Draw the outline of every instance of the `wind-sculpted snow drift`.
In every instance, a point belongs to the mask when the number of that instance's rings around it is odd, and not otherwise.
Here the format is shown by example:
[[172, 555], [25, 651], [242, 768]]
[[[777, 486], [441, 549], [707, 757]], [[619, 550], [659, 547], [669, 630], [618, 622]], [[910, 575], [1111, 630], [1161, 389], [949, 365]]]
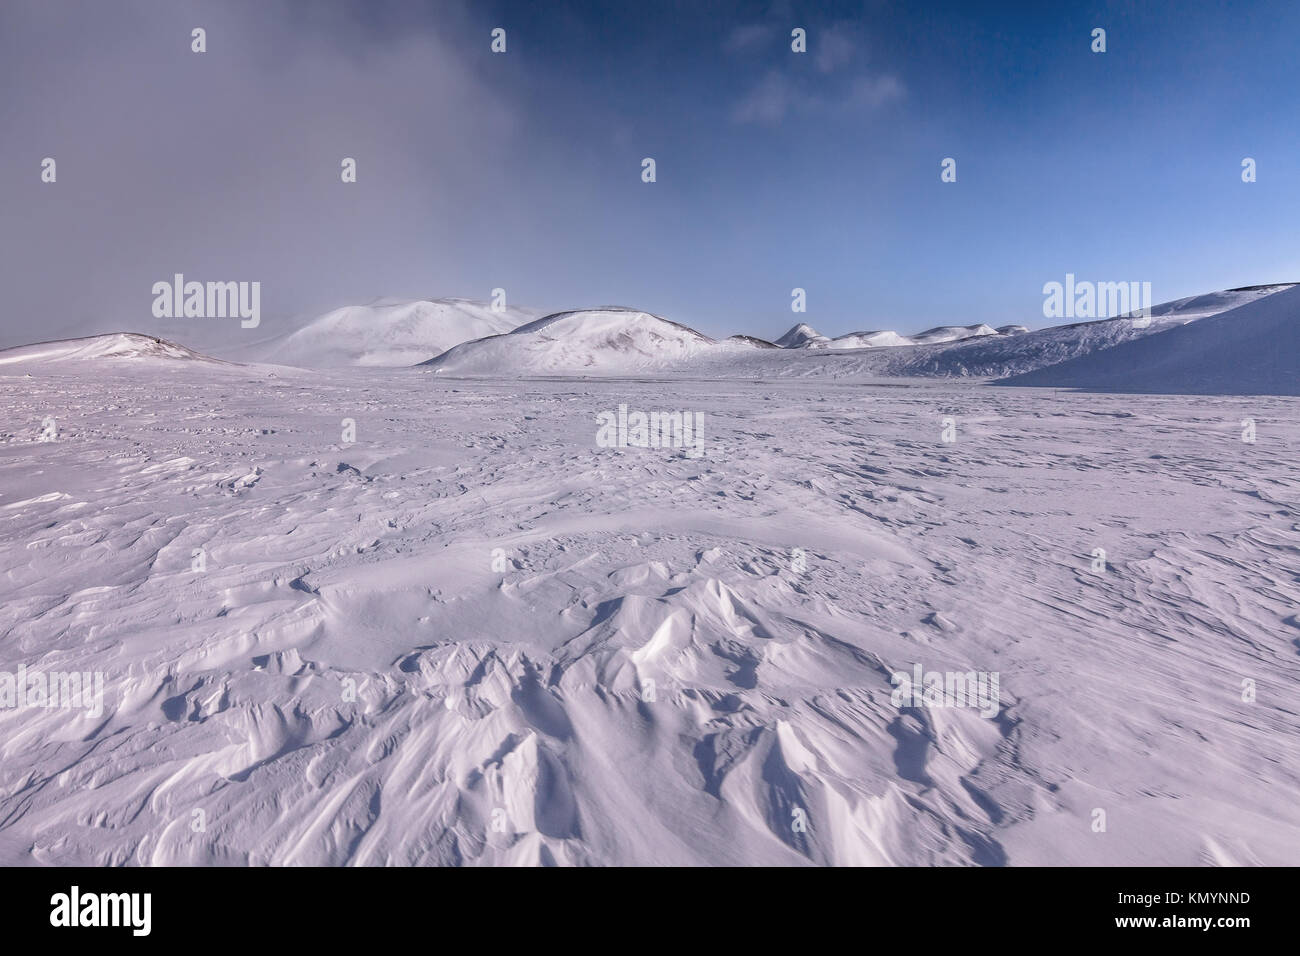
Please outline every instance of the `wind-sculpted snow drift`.
[[[0, 669], [103, 673], [104, 712], [0, 706], [0, 864], [1226, 864], [1295, 862], [1300, 851], [1300, 721], [1292, 702], [1300, 672], [1294, 464], [1300, 435], [1295, 399], [1056, 398], [1052, 393], [943, 384], [880, 388], [825, 382], [710, 383], [673, 379], [509, 383], [443, 379], [397, 368], [316, 374], [191, 363], [182, 377], [155, 363], [91, 362], [1, 366]], [[707, 453], [597, 446], [597, 417], [620, 406], [692, 408], [706, 416]], [[895, 674], [925, 671], [998, 676], [996, 709], [897, 702]], [[1237, 423], [1248, 414], [1262, 423], [1256, 444], [1241, 443]], [[58, 441], [38, 440], [44, 415], [58, 415]], [[669, 336], [686, 349], [696, 340], [648, 323], [643, 335]], [[355, 443], [339, 440], [342, 417], [356, 420]], [[956, 441], [941, 440], [943, 418], [956, 421]]]

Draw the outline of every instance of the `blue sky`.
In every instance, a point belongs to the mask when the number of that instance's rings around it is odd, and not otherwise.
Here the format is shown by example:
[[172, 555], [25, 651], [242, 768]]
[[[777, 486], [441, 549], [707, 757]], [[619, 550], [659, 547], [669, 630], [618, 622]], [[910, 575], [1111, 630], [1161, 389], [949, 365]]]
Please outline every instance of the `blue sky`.
[[[1300, 72], [1294, 52], [1300, 6], [1292, 3], [997, 4], [612, 2], [490, 3], [111, 2], [95, 5], [17, 0], [0, 11], [0, 79], [12, 98], [0, 108], [0, 198], [11, 211], [0, 247], [0, 278], [12, 292], [0, 345], [77, 332], [148, 326], [151, 283], [181, 270], [190, 278], [261, 280], [265, 332], [294, 317], [381, 295], [486, 297], [500, 285], [511, 302], [555, 309], [614, 303], [646, 309], [714, 334], [778, 335], [800, 318], [829, 334], [887, 327], [909, 332], [940, 324], [1042, 324], [1043, 284], [1071, 274], [1096, 281], [1150, 281], [1156, 302], [1235, 285], [1300, 279], [1294, 220], [1300, 194]], [[58, 185], [38, 183], [38, 162], [47, 154], [59, 158]], [[339, 183], [340, 157], [358, 158], [359, 183]], [[188, 51], [190, 26], [209, 29], [208, 53]], [[807, 289], [807, 314], [790, 313], [791, 288]], [[490, 53], [490, 29], [507, 29], [507, 53]], [[790, 51], [791, 28], [807, 30], [807, 54]], [[940, 182], [942, 158], [957, 159], [957, 183]], [[1090, 52], [1092, 28], [1106, 29], [1107, 53]], [[1258, 182], [1241, 182], [1242, 158], [1257, 160]], [[657, 182], [641, 182], [641, 159], [656, 159]]]

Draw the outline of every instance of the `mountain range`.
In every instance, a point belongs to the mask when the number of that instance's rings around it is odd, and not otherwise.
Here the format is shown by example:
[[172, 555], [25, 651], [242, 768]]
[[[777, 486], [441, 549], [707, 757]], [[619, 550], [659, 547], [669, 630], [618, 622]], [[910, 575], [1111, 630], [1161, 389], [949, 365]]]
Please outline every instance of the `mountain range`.
[[[646, 373], [746, 379], [824, 377], [855, 380], [926, 378], [998, 380], [1002, 384], [1140, 391], [1295, 394], [1300, 373], [1295, 339], [1300, 332], [1300, 293], [1292, 283], [1231, 289], [1172, 301], [1152, 308], [1147, 316], [1112, 318], [1029, 331], [1024, 325], [945, 325], [907, 336], [891, 330], [862, 331], [831, 338], [800, 321], [774, 343], [744, 334], [717, 340], [666, 318], [619, 305], [539, 315], [535, 309], [500, 308], [466, 299], [384, 300], [333, 310], [288, 333], [246, 346], [222, 358], [303, 368], [412, 367], [434, 375], [501, 378], [552, 376], [614, 377]], [[0, 350], [0, 367], [95, 359], [215, 360], [179, 344], [136, 333], [115, 333]]]

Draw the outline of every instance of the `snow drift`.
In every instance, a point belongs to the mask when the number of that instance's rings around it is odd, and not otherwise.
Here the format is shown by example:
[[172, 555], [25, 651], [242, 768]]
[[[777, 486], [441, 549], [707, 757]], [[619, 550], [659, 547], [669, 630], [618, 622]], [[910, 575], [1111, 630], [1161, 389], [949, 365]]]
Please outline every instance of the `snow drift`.
[[1293, 288], [1219, 314], [1049, 367], [1004, 379], [997, 384], [1011, 385], [1069, 387], [1143, 393], [1233, 395], [1237, 394], [1300, 395], [1300, 288]]
[[[1135, 403], [1112, 394], [1062, 402], [1037, 389], [976, 389], [942, 381], [879, 389], [825, 382], [662, 381], [653, 376], [571, 382], [413, 382], [411, 373], [360, 369], [239, 383], [205, 363], [68, 362], [55, 374], [0, 379], [0, 673], [102, 673], [103, 709], [0, 705], [0, 865], [1201, 865], [1294, 864], [1300, 857], [1300, 663], [1293, 496], [1298, 400], [1274, 398], [1260, 441], [1241, 454], [1239, 400], [1207, 398]], [[596, 444], [597, 416], [619, 406], [693, 408], [707, 414], [705, 456]], [[895, 702], [895, 674], [929, 672], [999, 674], [999, 712], [989, 720], [972, 708]], [[339, 442], [339, 418], [366, 409], [357, 443]], [[940, 441], [941, 414], [958, 416], [959, 442]], [[58, 411], [60, 440], [40, 440], [41, 418]], [[1089, 571], [1092, 548], [1105, 547], [1110, 574]], [[842, 355], [788, 352], [781, 358], [815, 364]], [[1243, 674], [1259, 683], [1254, 703], [1238, 697]], [[1095, 807], [1107, 807], [1110, 833], [1093, 832]]]

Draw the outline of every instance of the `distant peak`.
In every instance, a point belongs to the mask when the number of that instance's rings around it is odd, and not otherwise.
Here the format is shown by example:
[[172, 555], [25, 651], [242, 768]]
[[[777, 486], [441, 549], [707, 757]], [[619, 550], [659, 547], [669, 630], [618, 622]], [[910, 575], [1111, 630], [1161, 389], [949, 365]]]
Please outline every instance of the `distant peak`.
[[815, 341], [826, 341], [827, 337], [818, 332], [807, 323], [798, 323], [782, 336], [776, 340], [776, 344], [784, 348], [798, 348]]

